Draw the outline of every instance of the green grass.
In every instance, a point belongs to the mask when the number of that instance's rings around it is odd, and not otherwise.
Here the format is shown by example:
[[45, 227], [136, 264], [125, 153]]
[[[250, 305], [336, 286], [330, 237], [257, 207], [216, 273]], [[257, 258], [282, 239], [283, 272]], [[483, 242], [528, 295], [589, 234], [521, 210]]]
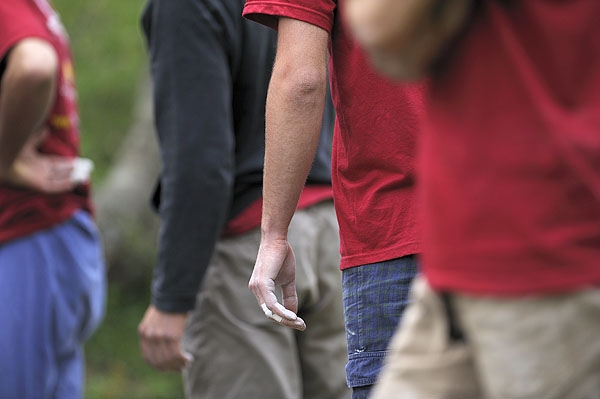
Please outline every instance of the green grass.
[[147, 366], [140, 356], [137, 334], [137, 326], [147, 306], [148, 295], [139, 295], [139, 289], [126, 291], [124, 286], [112, 285], [109, 290], [109, 299], [106, 319], [86, 347], [87, 365], [87, 371], [86, 398], [100, 399], [123, 398], [183, 398], [181, 376], [177, 373], [161, 374]]
[[82, 135], [82, 154], [93, 158], [96, 164], [94, 181], [101, 180], [111, 162], [115, 151], [128, 129], [141, 70], [146, 67], [145, 49], [139, 22], [139, 17], [144, 4], [142, 0], [100, 0], [84, 1], [54, 0], [55, 7], [59, 12], [71, 39], [78, 88]]
[[[94, 183], [101, 182], [110, 166], [116, 152], [130, 125], [140, 76], [146, 66], [146, 56], [139, 23], [139, 17], [145, 0], [54, 0], [53, 4], [60, 14], [70, 36], [76, 72], [82, 132], [82, 155], [91, 157], [95, 161], [96, 167], [92, 176]], [[150, 271], [149, 265], [132, 265], [146, 270], [135, 286], [110, 283], [106, 317], [103, 323], [86, 346], [86, 368], [87, 376], [85, 397], [90, 399], [151, 398], [183, 398], [181, 378], [178, 374], [160, 374], [146, 365], [140, 357], [137, 333], [137, 326], [149, 301]]]

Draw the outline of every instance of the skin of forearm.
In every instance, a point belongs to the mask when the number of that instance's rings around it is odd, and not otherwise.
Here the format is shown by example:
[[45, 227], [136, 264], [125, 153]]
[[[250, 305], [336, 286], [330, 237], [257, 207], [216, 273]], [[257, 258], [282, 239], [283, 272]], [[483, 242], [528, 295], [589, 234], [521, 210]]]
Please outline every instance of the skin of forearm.
[[0, 85], [0, 178], [8, 172], [24, 145], [35, 133], [39, 132], [52, 104], [56, 90], [57, 79], [58, 61], [55, 51], [49, 43], [36, 39], [27, 39], [18, 43], [10, 52], [7, 59], [7, 64]]
[[326, 40], [321, 53], [317, 58], [303, 64], [293, 51], [281, 51], [278, 44], [278, 54], [274, 68], [267, 100], [266, 119], [266, 149], [264, 173], [262, 233], [265, 239], [286, 239], [287, 229], [295, 210], [315, 153], [319, 137], [327, 82], [326, 77]]

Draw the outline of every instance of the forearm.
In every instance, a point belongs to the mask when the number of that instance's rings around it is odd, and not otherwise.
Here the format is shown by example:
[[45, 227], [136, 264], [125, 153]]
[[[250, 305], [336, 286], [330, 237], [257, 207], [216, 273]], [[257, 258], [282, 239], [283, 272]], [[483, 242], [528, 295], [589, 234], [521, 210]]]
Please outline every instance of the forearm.
[[160, 209], [161, 226], [159, 238], [157, 259], [152, 294], [152, 302], [159, 310], [171, 312], [183, 312], [193, 309], [197, 292], [206, 271], [226, 215], [231, 191], [229, 182], [216, 177], [209, 182], [203, 181], [203, 173], [211, 174], [215, 169], [208, 167], [198, 171], [193, 178], [180, 177], [164, 186]]
[[226, 219], [233, 190], [235, 145], [232, 121], [231, 79], [224, 39], [212, 28], [199, 7], [190, 7], [190, 2], [157, 1], [147, 12], [144, 26], [151, 56], [156, 128], [159, 138], [162, 165], [160, 207], [161, 227], [151, 302], [160, 310], [167, 312], [183, 312], [193, 309], [196, 295], [208, 265], [221, 229]]
[[38, 39], [26, 39], [15, 46], [8, 55], [7, 64], [0, 87], [0, 177], [4, 176], [10, 169], [14, 161], [29, 138], [39, 131], [51, 107], [56, 90], [58, 61], [55, 51], [51, 45]]
[[[265, 239], [286, 239], [287, 229], [293, 215], [314, 156], [319, 137], [327, 81], [326, 54], [327, 33], [313, 26], [296, 21], [281, 19], [279, 27], [278, 51], [267, 99], [266, 122], [266, 148], [264, 173], [262, 233]], [[294, 40], [299, 36], [304, 38], [304, 44]], [[311, 44], [318, 44], [308, 51], [304, 49]], [[313, 34], [319, 37], [312, 41]]]

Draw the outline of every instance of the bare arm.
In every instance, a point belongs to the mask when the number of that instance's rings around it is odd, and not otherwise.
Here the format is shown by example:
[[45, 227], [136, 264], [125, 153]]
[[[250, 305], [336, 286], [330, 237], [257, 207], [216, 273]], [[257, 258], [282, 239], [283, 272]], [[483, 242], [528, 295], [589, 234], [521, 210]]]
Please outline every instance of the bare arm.
[[327, 47], [328, 33], [317, 27], [297, 20], [282, 18], [279, 23], [277, 54], [267, 98], [266, 119], [266, 150], [264, 176], [264, 202], [262, 226], [264, 239], [285, 239], [289, 223], [294, 212], [316, 150], [321, 124], [327, 80]]
[[7, 64], [0, 85], [0, 178], [4, 178], [11, 169], [15, 160], [25, 145], [35, 134], [39, 132], [52, 104], [56, 88], [58, 61], [54, 48], [47, 42], [37, 39], [25, 39], [17, 44], [10, 52], [7, 57]]
[[[262, 236], [258, 257], [249, 285], [260, 304], [265, 304], [270, 311], [283, 318], [282, 324], [299, 329], [305, 329], [304, 322], [293, 314], [297, 311], [297, 297], [295, 287], [295, 262], [292, 250], [287, 241], [287, 231], [314, 156], [319, 136], [327, 81], [327, 53], [328, 33], [320, 28], [297, 20], [283, 18], [279, 20], [277, 54], [267, 99], [266, 120], [266, 149], [264, 173]], [[275, 286], [281, 286], [283, 291], [283, 307], [278, 304], [275, 295]]]

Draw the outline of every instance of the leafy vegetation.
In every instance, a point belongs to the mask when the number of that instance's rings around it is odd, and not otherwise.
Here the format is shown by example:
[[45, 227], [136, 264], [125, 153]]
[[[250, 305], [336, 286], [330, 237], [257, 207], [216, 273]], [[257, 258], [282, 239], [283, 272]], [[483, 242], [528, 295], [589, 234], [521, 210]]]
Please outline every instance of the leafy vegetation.
[[[144, 46], [139, 23], [139, 19], [145, 0], [54, 0], [53, 4], [58, 11], [70, 35], [77, 79], [82, 130], [82, 154], [92, 158], [96, 165], [93, 176], [94, 183], [101, 182], [111, 164], [113, 157], [130, 124], [141, 73], [147, 67]], [[145, 364], [140, 356], [137, 335], [137, 326], [148, 303], [150, 278], [149, 272], [135, 285], [110, 282], [107, 313], [103, 323], [86, 347], [87, 369], [86, 398], [96, 399], [129, 398], [183, 398], [180, 375], [176, 374], [164, 375], [155, 371]]]

